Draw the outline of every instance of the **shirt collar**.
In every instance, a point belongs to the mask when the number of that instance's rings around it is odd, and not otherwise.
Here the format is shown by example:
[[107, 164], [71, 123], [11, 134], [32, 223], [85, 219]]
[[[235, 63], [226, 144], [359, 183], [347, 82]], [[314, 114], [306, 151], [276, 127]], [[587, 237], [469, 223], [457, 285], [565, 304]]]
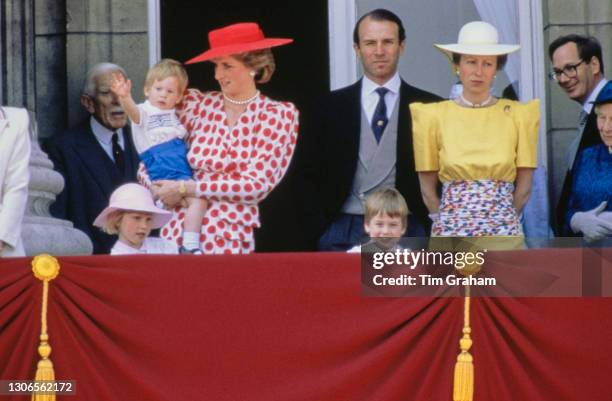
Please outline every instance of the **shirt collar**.
[[165, 111], [151, 104], [149, 100], [146, 100], [143, 104], [143, 106], [147, 111], [157, 113]]
[[583, 105], [583, 110], [588, 114], [590, 114], [593, 108], [593, 106], [592, 102], [594, 102], [601, 91], [607, 82], [605, 78], [600, 80], [600, 81], [595, 87], [584, 104]]
[[111, 144], [113, 131], [119, 134], [119, 141], [121, 142], [122, 133], [122, 129], [118, 129], [114, 131], [110, 130], [101, 124], [95, 119], [93, 115], [90, 118], [90, 126], [92, 130], [94, 135], [99, 142], [109, 145]]
[[364, 94], [368, 95], [372, 93], [379, 87], [384, 87], [390, 90], [394, 94], [398, 94], [401, 84], [401, 80], [397, 71], [396, 72], [391, 79], [390, 79], [382, 85], [380, 85], [374, 82], [367, 77], [363, 76], [362, 86], [362, 90]]

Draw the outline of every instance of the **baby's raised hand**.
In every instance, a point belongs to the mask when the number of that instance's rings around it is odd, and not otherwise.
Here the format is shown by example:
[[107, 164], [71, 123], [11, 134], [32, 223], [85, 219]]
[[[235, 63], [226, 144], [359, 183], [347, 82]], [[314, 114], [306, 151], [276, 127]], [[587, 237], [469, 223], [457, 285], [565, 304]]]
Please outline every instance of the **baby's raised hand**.
[[112, 74], [110, 90], [114, 93], [119, 97], [128, 97], [131, 93], [131, 80], [127, 79], [120, 73], [116, 72]]

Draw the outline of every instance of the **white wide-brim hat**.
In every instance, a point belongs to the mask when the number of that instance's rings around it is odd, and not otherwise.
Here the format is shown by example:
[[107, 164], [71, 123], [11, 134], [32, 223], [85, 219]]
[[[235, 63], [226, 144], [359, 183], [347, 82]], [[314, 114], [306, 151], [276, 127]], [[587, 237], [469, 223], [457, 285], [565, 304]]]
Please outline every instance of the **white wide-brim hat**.
[[521, 45], [499, 44], [499, 36], [496, 28], [492, 25], [483, 21], [472, 21], [464, 25], [459, 32], [458, 39], [456, 44], [434, 44], [435, 47], [444, 53], [451, 59], [453, 54], [461, 54], [487, 56], [496, 56], [509, 54], [519, 49]]
[[148, 189], [136, 183], [128, 183], [117, 188], [111, 195], [109, 205], [98, 215], [93, 224], [98, 227], [104, 227], [107, 221], [108, 216], [114, 211], [119, 210], [130, 212], [143, 212], [152, 214], [152, 229], [156, 229], [162, 227], [171, 219], [172, 213], [168, 211], [155, 206], [152, 195]]

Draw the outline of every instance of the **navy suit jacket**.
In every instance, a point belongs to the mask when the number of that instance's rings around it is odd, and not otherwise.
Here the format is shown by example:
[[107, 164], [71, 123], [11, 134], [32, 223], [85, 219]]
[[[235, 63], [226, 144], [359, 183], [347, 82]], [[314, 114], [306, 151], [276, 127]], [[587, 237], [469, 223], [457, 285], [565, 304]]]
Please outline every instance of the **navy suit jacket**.
[[[313, 244], [341, 212], [342, 206], [350, 194], [357, 167], [359, 150], [362, 114], [361, 97], [361, 79], [354, 84], [332, 92], [317, 102], [312, 116], [302, 119], [302, 127], [295, 156], [296, 192], [299, 196], [300, 214], [306, 237]], [[438, 96], [409, 85], [402, 80], [399, 99], [398, 133], [396, 159], [396, 187], [406, 200], [411, 213], [427, 232], [430, 225], [427, 210], [423, 202], [417, 173], [415, 171], [412, 136], [412, 122], [409, 106], [412, 102], [432, 102], [442, 100]]]
[[103, 149], [94, 135], [88, 118], [82, 123], [68, 130], [64, 134], [52, 139], [46, 146], [46, 150], [54, 166], [55, 170], [62, 174], [65, 181], [65, 187], [51, 206], [51, 214], [55, 217], [71, 221], [76, 228], [86, 233], [92, 241], [95, 254], [108, 254], [117, 237], [103, 233], [99, 228], [92, 225], [98, 214], [107, 206], [111, 193], [119, 186], [127, 182], [135, 182], [139, 161], [138, 155], [134, 147], [129, 125], [123, 127], [125, 160], [124, 174], [122, 176], [116, 166]]

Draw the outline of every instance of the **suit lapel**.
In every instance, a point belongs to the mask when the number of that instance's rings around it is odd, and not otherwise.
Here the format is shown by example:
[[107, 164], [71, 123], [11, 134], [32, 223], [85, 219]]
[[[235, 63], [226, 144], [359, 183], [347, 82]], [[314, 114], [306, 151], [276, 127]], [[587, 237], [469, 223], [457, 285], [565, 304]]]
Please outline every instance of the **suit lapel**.
[[121, 177], [115, 165], [100, 145], [97, 140], [92, 131], [88, 119], [83, 128], [83, 134], [76, 136], [75, 142], [78, 149], [75, 149], [75, 154], [80, 157], [83, 164], [93, 179], [105, 194], [110, 194], [121, 180]]
[[596, 144], [602, 143], [598, 128], [597, 127], [597, 117], [593, 106], [593, 109], [589, 115], [584, 129], [581, 135], [581, 141], [579, 146], [579, 150], [589, 147]]
[[[596, 116], [594, 110], [587, 116], [587, 120], [583, 123], [581, 131], [579, 125], [579, 130], [574, 139], [570, 144], [568, 148], [566, 165], [564, 169], [566, 171], [572, 171], [578, 151], [594, 144], [598, 142], [599, 135], [596, 126]], [[597, 132], [596, 138], [592, 137], [594, 132]]]
[[351, 86], [347, 92], [347, 96], [343, 103], [346, 107], [344, 116], [336, 116], [346, 124], [345, 128], [348, 135], [347, 139], [347, 144], [350, 154], [356, 156], [353, 165], [356, 169], [356, 165], [359, 152], [361, 128], [361, 115], [362, 111], [361, 98], [361, 92], [362, 80], [359, 81]]
[[413, 144], [412, 141], [412, 126], [411, 115], [409, 109], [409, 103], [413, 101], [410, 87], [402, 80], [400, 88], [398, 115], [398, 129], [396, 159], [397, 170], [406, 169], [406, 171], [398, 172], [399, 178], [402, 182], [403, 174], [414, 170]]
[[129, 182], [135, 180], [140, 160], [133, 143], [133, 139], [131, 133], [131, 129], [128, 123], [123, 129], [124, 143], [125, 164], [124, 171], [124, 181]]

